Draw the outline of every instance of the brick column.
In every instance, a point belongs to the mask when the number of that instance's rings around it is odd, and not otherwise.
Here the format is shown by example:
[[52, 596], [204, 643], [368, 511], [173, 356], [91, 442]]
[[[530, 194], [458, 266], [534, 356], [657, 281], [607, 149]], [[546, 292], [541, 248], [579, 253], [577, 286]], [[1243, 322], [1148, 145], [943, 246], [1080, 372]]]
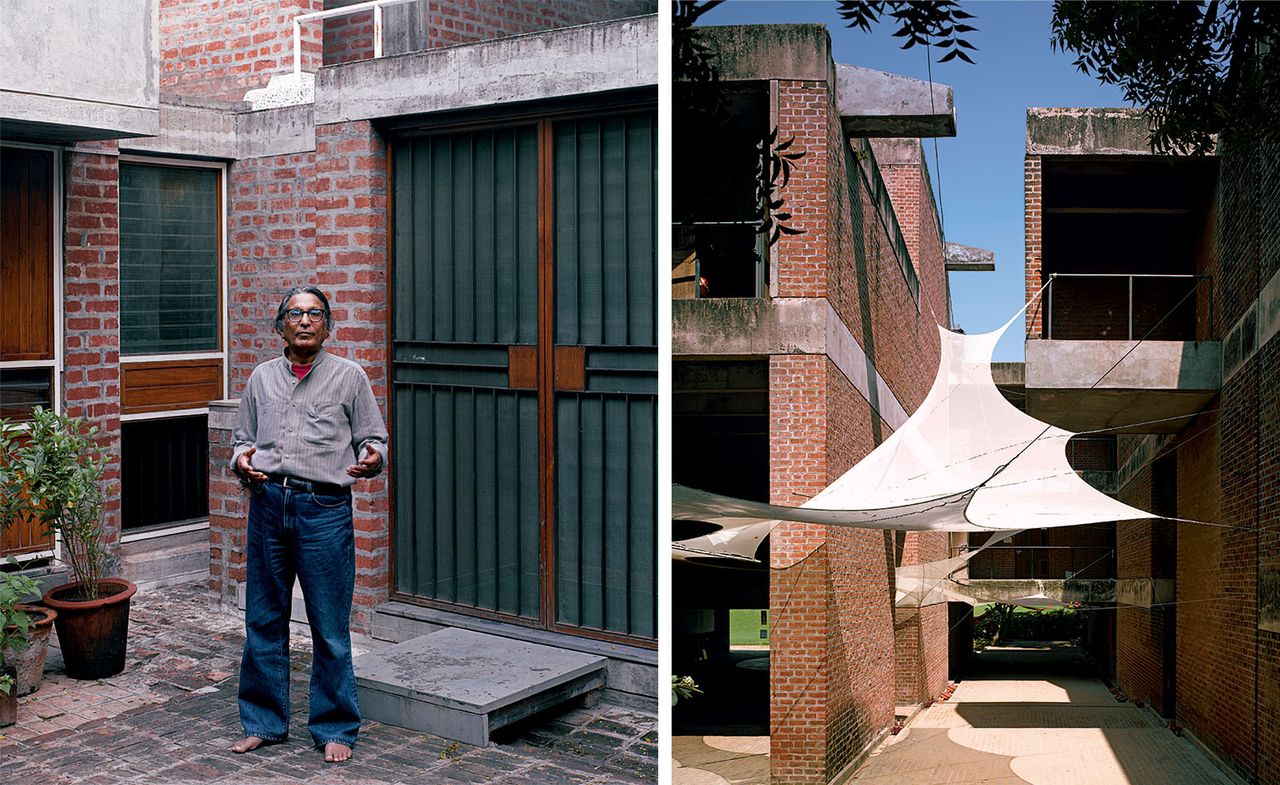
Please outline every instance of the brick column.
[[[801, 783], [826, 783], [826, 685], [823, 675], [827, 630], [825, 527], [782, 522], [770, 535], [770, 614], [771, 770], [774, 782]], [[825, 487], [825, 381], [823, 356], [773, 356], [769, 361], [770, 502], [795, 507]]]
[[[328, 283], [336, 324], [335, 349], [364, 367], [385, 418], [389, 421], [387, 298], [387, 146], [368, 121], [358, 121], [316, 127], [316, 172], [327, 181], [316, 199], [316, 274]], [[372, 620], [372, 608], [387, 598], [390, 588], [388, 472], [373, 480], [359, 482], [354, 501], [356, 536], [356, 584], [352, 628], [367, 632]]]
[[789, 225], [801, 230], [803, 234], [782, 236], [771, 251], [777, 278], [773, 282], [777, 297], [818, 297], [827, 295], [828, 235], [827, 219], [828, 115], [833, 110], [826, 82], [797, 82], [779, 81], [778, 86], [778, 142], [792, 140], [791, 151], [805, 151], [804, 157], [797, 161], [788, 186], [778, 193], [786, 200], [781, 212], [790, 213]]
[[[1024, 170], [1024, 223], [1025, 245], [1025, 277], [1026, 297], [1028, 301], [1044, 284], [1042, 269], [1042, 200], [1041, 157], [1028, 155], [1025, 159]], [[1038, 303], [1028, 308], [1026, 314], [1026, 327], [1029, 335], [1036, 339], [1043, 335], [1042, 326], [1047, 305], [1047, 291]]]
[[82, 416], [100, 429], [96, 442], [105, 447], [110, 460], [104, 476], [105, 505], [103, 522], [106, 542], [113, 547], [118, 543], [121, 529], [120, 480], [119, 257], [118, 214], [119, 171], [117, 146], [113, 143], [84, 143], [64, 156], [65, 208], [64, 295], [64, 412], [70, 416]]

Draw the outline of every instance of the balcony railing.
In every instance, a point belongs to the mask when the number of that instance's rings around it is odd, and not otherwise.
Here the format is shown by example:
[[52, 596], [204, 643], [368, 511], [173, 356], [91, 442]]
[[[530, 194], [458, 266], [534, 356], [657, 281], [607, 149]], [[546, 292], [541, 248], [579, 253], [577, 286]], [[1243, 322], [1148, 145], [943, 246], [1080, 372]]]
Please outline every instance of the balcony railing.
[[1071, 340], [1196, 340], [1201, 316], [1206, 326], [1213, 324], [1213, 281], [1211, 276], [1188, 274], [1123, 274], [1051, 273], [1045, 297], [1044, 337], [1048, 339]]
[[[1110, 546], [1031, 545], [996, 545], [988, 547], [970, 559], [968, 565], [968, 579], [975, 580], [1057, 579], [1082, 578], [1115, 578], [1115, 550]], [[975, 546], [961, 545], [952, 547], [952, 556], [959, 556]]]

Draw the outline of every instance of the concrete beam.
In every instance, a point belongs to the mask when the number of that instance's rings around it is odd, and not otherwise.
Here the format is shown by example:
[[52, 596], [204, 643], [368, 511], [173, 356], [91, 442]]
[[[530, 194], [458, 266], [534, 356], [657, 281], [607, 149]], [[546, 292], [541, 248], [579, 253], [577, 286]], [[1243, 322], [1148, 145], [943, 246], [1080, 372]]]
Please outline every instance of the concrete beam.
[[1178, 431], [1219, 392], [1221, 384], [1221, 343], [1212, 342], [1145, 341], [1067, 341], [1029, 340], [1026, 344], [1026, 412], [1032, 416], [1071, 431], [1111, 428], [1130, 433], [1161, 433]]
[[322, 69], [317, 76], [315, 123], [319, 125], [354, 120], [382, 118], [510, 104], [657, 86], [659, 35], [658, 16], [650, 15], [472, 44], [358, 62]]
[[171, 103], [161, 103], [161, 120], [159, 132], [156, 136], [128, 140], [121, 143], [122, 150], [158, 154], [235, 160], [293, 154], [315, 150], [314, 109], [310, 104], [253, 111], [239, 110], [240, 105], [230, 106], [197, 105], [186, 101]]
[[1026, 152], [1030, 155], [1151, 155], [1148, 124], [1140, 109], [1128, 108], [1044, 108], [1032, 107], [1027, 110], [1026, 133]]
[[121, 0], [117, 2], [50, 3], [46, 0], [0, 0], [0, 52], [4, 52], [5, 66], [0, 68], [0, 137], [7, 139], [59, 143], [153, 135], [158, 131], [159, 71], [158, 0]]
[[909, 417], [900, 401], [875, 368], [874, 358], [868, 358], [861, 345], [825, 298], [783, 298], [777, 299], [725, 298], [698, 300], [677, 300], [672, 302], [672, 352], [674, 356], [760, 356], [805, 354], [826, 355], [889, 425], [896, 430]]
[[957, 243], [947, 242], [945, 246], [945, 263], [947, 272], [982, 272], [995, 270], [995, 256], [994, 251], [978, 248]]
[[834, 79], [830, 37], [825, 24], [775, 24], [770, 25], [713, 26], [698, 27], [700, 41], [718, 54], [715, 64], [723, 81], [764, 81], [775, 80], [828, 82]]
[[860, 137], [949, 137], [957, 135], [953, 89], [949, 86], [852, 65], [836, 64], [837, 105], [846, 135]]

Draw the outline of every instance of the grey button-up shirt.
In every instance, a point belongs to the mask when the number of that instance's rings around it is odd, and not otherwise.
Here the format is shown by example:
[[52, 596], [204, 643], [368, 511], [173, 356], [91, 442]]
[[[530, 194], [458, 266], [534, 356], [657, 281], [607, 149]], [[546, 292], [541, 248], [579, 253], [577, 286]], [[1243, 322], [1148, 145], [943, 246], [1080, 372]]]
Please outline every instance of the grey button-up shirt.
[[237, 424], [233, 434], [232, 471], [239, 456], [253, 446], [257, 448], [251, 460], [254, 469], [269, 474], [277, 473], [312, 481], [352, 486], [356, 479], [345, 472], [370, 445], [382, 455], [382, 469], [388, 465], [387, 431], [365, 372], [353, 361], [320, 351], [309, 373], [300, 381], [291, 370], [291, 363], [284, 355], [256, 366], [241, 397]]

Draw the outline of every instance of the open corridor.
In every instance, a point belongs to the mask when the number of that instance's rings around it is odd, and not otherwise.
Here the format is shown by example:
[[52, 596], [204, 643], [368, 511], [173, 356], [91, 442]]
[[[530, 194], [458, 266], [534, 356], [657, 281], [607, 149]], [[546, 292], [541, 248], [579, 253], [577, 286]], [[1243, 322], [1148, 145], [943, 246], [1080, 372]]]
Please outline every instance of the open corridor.
[[[1151, 711], [1117, 699], [1100, 680], [1092, 676], [1078, 649], [1062, 644], [1031, 644], [988, 648], [973, 659], [967, 678], [960, 683], [950, 699], [917, 712], [904, 730], [884, 743], [848, 782], [871, 785], [1232, 785], [1230, 780], [1188, 739], [1173, 734]], [[757, 737], [677, 736], [674, 740], [674, 785], [768, 785], [768, 739]]]

